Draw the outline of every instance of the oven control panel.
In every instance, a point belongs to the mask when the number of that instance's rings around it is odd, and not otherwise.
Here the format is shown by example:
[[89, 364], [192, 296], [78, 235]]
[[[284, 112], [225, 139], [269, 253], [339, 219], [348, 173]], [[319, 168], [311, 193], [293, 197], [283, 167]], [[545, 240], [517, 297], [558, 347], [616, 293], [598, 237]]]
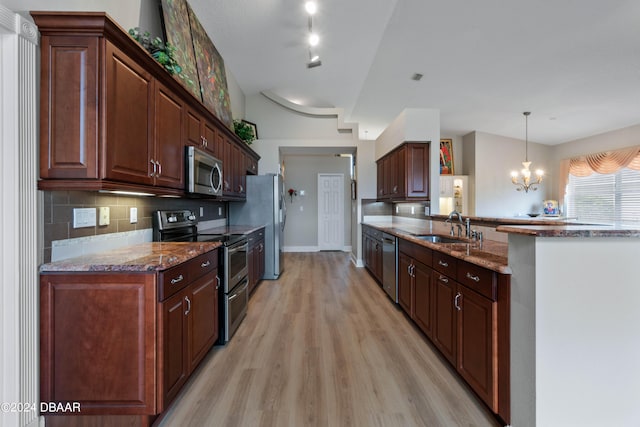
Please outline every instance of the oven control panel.
[[158, 228], [160, 230], [197, 225], [197, 216], [190, 210], [176, 210], [174, 211], [156, 211], [154, 217], [154, 221]]

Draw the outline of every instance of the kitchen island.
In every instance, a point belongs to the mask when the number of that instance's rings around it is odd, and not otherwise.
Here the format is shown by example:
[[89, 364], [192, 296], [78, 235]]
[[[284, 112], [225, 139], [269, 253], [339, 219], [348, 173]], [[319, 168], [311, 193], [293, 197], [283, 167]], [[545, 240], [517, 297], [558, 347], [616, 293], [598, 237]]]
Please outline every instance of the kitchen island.
[[86, 425], [125, 425], [148, 426], [167, 409], [189, 377], [216, 341], [219, 333], [218, 320], [218, 252], [219, 242], [193, 243], [154, 243], [140, 244], [106, 252], [45, 264], [40, 269], [40, 398], [42, 402], [59, 403], [74, 402], [79, 410], [73, 413], [45, 412], [47, 426]]
[[564, 225], [510, 225], [497, 227], [497, 231], [508, 233], [508, 263], [512, 271], [511, 332], [511, 423], [517, 427], [558, 425], [600, 426], [605, 425], [640, 426], [640, 324], [640, 289], [637, 268], [640, 251], [640, 230], [619, 227]]
[[[425, 240], [421, 236], [432, 235], [433, 228], [431, 223], [394, 218], [390, 220], [367, 219], [362, 224], [365, 250], [365, 265], [375, 279], [381, 283], [384, 290], [390, 296], [451, 364], [453, 368], [487, 406], [502, 422], [508, 424], [510, 420], [510, 367], [509, 363], [510, 351], [510, 271], [507, 260], [507, 243], [489, 240], [477, 241], [464, 238], [453, 238], [444, 233], [437, 233], [440, 242]], [[385, 258], [380, 272], [380, 264], [372, 248], [379, 244], [372, 229], [383, 232], [385, 241], [394, 236], [398, 239], [395, 247], [395, 263], [387, 257], [394, 255], [385, 242]], [[395, 276], [398, 281], [389, 282]], [[390, 276], [388, 268], [393, 269]]]

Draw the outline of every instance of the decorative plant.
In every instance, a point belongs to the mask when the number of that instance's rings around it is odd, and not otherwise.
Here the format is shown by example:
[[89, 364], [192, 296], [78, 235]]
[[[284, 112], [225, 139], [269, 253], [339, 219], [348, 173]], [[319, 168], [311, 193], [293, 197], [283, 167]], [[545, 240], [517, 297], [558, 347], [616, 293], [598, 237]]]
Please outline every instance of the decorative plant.
[[129, 33], [133, 39], [137, 41], [144, 49], [148, 51], [155, 60], [160, 64], [172, 75], [176, 75], [182, 79], [187, 85], [192, 86], [196, 84], [194, 82], [182, 73], [182, 69], [175, 57], [176, 48], [168, 42], [166, 43], [159, 37], [152, 37], [148, 31], [141, 32], [140, 27], [129, 29]]
[[247, 123], [241, 120], [234, 120], [233, 123], [234, 127], [234, 131], [239, 138], [250, 146], [255, 139], [254, 129]]

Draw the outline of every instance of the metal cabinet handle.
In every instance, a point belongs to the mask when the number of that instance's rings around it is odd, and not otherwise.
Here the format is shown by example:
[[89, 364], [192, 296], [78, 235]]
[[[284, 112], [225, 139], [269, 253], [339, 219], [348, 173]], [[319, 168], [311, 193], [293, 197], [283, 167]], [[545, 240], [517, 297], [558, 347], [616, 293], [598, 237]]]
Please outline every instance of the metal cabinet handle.
[[479, 276], [475, 276], [467, 272], [466, 275], [466, 277], [476, 282], [479, 282], [480, 280]]
[[204, 268], [208, 267], [211, 263], [208, 259], [207, 261], [201, 264], [201, 267]]
[[457, 292], [457, 293], [454, 299], [454, 304], [455, 308], [459, 311], [461, 311], [461, 307], [459, 303], [460, 300], [462, 296], [460, 292]]
[[216, 282], [217, 280], [216, 290], [218, 290], [219, 289], [221, 285], [221, 281], [220, 277], [216, 275]]
[[449, 281], [449, 279], [445, 276], [440, 275], [439, 278], [440, 281], [444, 283], [448, 283]]
[[170, 283], [173, 284], [175, 284], [185, 279], [181, 273], [179, 276], [173, 279], [171, 279]]
[[448, 263], [441, 260], [440, 261], [439, 259], [438, 264], [444, 267], [448, 267]]
[[187, 303], [188, 307], [184, 314], [187, 315], [188, 315], [191, 310], [191, 303], [190, 299], [186, 296], [185, 295], [185, 299]]
[[160, 177], [162, 174], [162, 167], [160, 162], [158, 161], [156, 161], [156, 163], [158, 167], [158, 172], [156, 176], [156, 177]]
[[153, 171], [150, 173], [149, 174], [150, 177], [154, 177], [156, 173], [156, 162], [152, 159], [150, 159], [150, 162], [153, 166]]

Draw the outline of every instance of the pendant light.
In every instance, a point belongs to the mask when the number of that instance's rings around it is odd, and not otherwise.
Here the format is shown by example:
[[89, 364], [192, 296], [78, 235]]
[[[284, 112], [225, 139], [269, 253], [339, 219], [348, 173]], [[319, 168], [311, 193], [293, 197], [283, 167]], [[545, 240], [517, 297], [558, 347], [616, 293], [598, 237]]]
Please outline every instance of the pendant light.
[[528, 116], [532, 113], [528, 112], [523, 112], [525, 119], [525, 161], [522, 162], [523, 168], [519, 173], [515, 170], [511, 172], [511, 180], [513, 184], [517, 186], [516, 191], [524, 191], [526, 193], [537, 190], [537, 185], [541, 183], [544, 174], [544, 170], [538, 169], [535, 171], [536, 177], [536, 181], [531, 183], [531, 171], [530, 169], [531, 163], [528, 159]]

